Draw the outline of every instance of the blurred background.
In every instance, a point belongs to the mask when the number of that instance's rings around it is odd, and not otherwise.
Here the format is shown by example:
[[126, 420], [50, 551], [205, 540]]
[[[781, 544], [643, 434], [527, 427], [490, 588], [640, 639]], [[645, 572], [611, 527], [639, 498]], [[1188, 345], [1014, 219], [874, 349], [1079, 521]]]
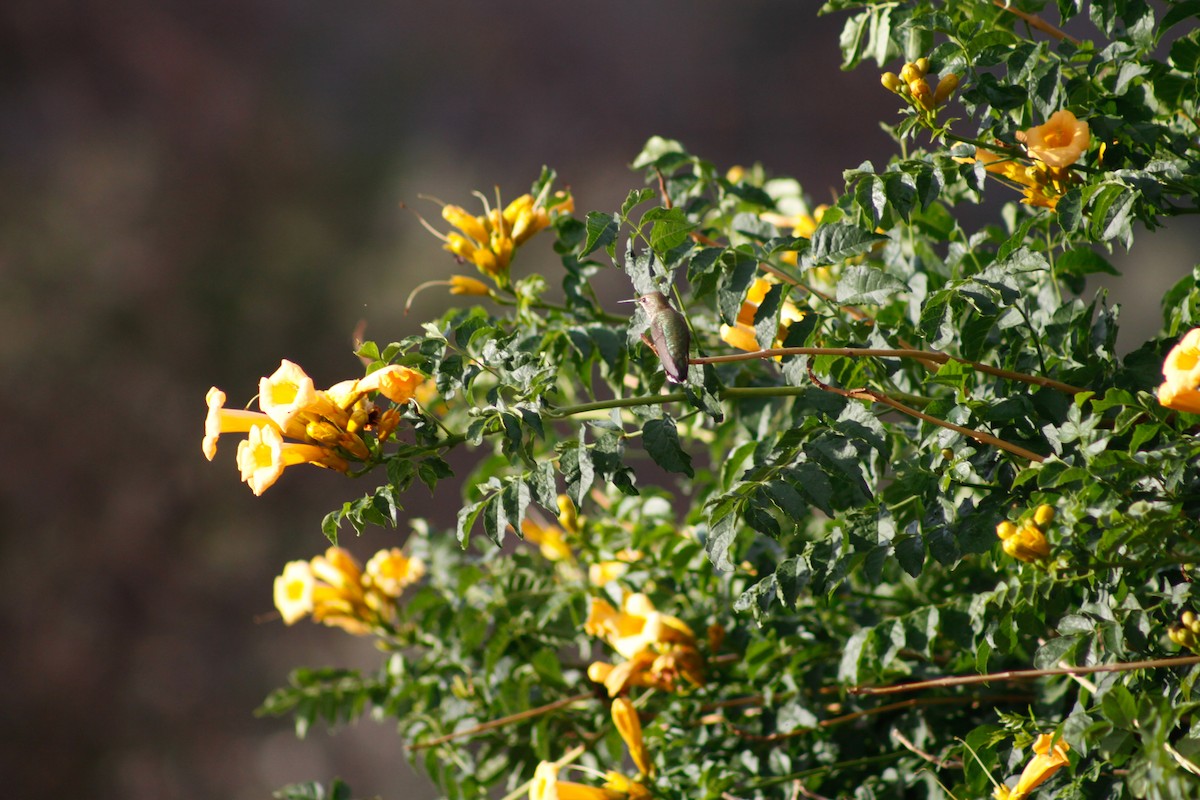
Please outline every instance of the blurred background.
[[[438, 215], [422, 193], [471, 207], [473, 189], [516, 197], [548, 163], [574, 191], [579, 210], [614, 210], [640, 178], [626, 166], [651, 133], [676, 138], [720, 168], [761, 161], [772, 174], [796, 176], [818, 203], [842, 187], [841, 171], [868, 159], [882, 165], [893, 149], [876, 120], [893, 118], [893, 101], [878, 85], [878, 70], [838, 71], [841, 17], [816, 18], [816, 3], [754, 0], [719, 5], [688, 2], [484, 2], [333, 4], [311, 0], [105, 0], [15, 0], [0, 7], [0, 475], [0, 579], [7, 595], [0, 614], [0, 773], [11, 798], [262, 798], [286, 783], [342, 777], [359, 797], [418, 798], [431, 794], [423, 778], [412, 773], [393, 727], [372, 722], [296, 741], [288, 719], [255, 719], [253, 710], [297, 665], [377, 668], [380, 659], [369, 642], [305, 623], [288, 629], [272, 617], [271, 582], [285, 562], [322, 551], [321, 516], [367, 488], [320, 470], [294, 470], [260, 499], [238, 481], [228, 439], [211, 465], [200, 454], [205, 391], [215, 383], [240, 407], [284, 357], [300, 363], [321, 386], [361, 374], [350, 337], [361, 320], [370, 339], [395, 341], [452, 302], [437, 289], [425, 292], [412, 315], [403, 315], [404, 298], [419, 282], [462, 271], [400, 203]], [[1171, 231], [1135, 246], [1138, 290], [1116, 290], [1150, 332], [1157, 328], [1158, 285], [1144, 279], [1151, 266], [1174, 280], [1195, 263], [1195, 240]], [[410, 514], [452, 526], [453, 514], [419, 487], [408, 498]], [[395, 542], [398, 532], [377, 530], [343, 540], [362, 557]], [[547, 247], [541, 257], [523, 252], [516, 269], [555, 270]]]

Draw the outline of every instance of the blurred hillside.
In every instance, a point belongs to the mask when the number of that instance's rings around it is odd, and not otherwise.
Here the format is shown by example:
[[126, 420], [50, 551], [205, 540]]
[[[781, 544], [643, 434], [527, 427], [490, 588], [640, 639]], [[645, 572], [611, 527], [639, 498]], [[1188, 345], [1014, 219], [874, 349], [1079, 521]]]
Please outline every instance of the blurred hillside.
[[[760, 160], [772, 173], [796, 175], [819, 202], [841, 187], [841, 171], [869, 159], [880, 165], [893, 148], [876, 123], [894, 110], [873, 69], [842, 74], [836, 44], [842, 18], [815, 18], [815, 3], [765, 2], [488, 3], [481, 0], [339, 6], [310, 0], [231, 2], [18, 0], [0, 7], [0, 358], [4, 455], [0, 460], [0, 580], [7, 589], [0, 625], [7, 656], [0, 661], [0, 771], [13, 798], [263, 798], [283, 783], [343, 777], [359, 796], [421, 797], [426, 784], [411, 773], [391, 727], [371, 724], [297, 743], [287, 720], [255, 719], [252, 710], [296, 665], [376, 667], [371, 644], [307, 623], [288, 630], [271, 616], [271, 581], [285, 562], [321, 551], [320, 517], [364, 488], [320, 470], [293, 470], [261, 499], [239, 484], [228, 440], [212, 465], [200, 456], [205, 390], [216, 383], [240, 406], [284, 357], [299, 362], [323, 386], [357, 373], [350, 332], [364, 319], [369, 337], [389, 342], [414, 331], [425, 314], [401, 314], [411, 287], [454, 270], [453, 261], [399, 204], [436, 211], [421, 193], [468, 205], [475, 188], [516, 196], [549, 164], [574, 191], [579, 209], [615, 209], [640, 178], [625, 166], [651, 133], [677, 138], [721, 167]], [[452, 525], [451, 507], [418, 490], [409, 498], [411, 514]], [[1195, 250], [1186, 248], [1154, 262], [1174, 277], [1191, 267]], [[392, 543], [395, 532], [373, 531], [348, 544], [362, 555]], [[522, 256], [517, 269], [555, 268], [548, 254]], [[450, 300], [429, 290], [420, 299], [437, 314]], [[1142, 314], [1156, 328], [1155, 294]]]

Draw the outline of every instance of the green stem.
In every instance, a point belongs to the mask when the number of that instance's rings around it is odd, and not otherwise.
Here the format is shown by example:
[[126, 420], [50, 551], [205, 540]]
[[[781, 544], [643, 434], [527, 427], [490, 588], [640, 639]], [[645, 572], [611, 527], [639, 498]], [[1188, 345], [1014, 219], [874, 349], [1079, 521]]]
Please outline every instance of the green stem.
[[887, 761], [895, 760], [906, 755], [907, 751], [895, 751], [891, 753], [848, 760], [774, 777], [764, 779], [750, 783], [748, 786], [754, 788], [763, 788], [830, 772], [838, 769], [861, 766]]
[[686, 393], [680, 391], [673, 393], [624, 398], [616, 398], [608, 400], [572, 405], [546, 411], [545, 415], [550, 418], [563, 418], [593, 411], [609, 409], [661, 404], [684, 401], [687, 397]]

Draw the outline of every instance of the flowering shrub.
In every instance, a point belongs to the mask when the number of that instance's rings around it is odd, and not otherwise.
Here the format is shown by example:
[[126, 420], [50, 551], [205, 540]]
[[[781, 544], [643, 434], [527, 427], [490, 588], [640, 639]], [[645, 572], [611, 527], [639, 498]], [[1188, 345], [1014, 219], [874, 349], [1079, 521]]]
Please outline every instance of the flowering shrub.
[[[841, 44], [847, 68], [872, 57], [883, 72], [880, 107], [899, 148], [888, 164], [847, 169], [844, 193], [817, 207], [793, 180], [738, 166], [719, 169], [672, 140], [653, 136], [632, 163], [645, 179], [618, 210], [579, 214], [549, 169], [514, 202], [483, 201], [481, 215], [443, 204], [446, 278], [416, 288], [445, 287], [447, 311], [411, 337], [358, 347], [368, 373], [321, 391], [289, 361], [258, 386], [259, 411], [226, 409], [222, 390], [210, 390], [203, 451], [211, 460], [221, 434], [246, 434], [237, 451], [242, 479], [260, 495], [292, 464], [309, 463], [367, 481], [366, 495], [329, 514], [320, 526], [334, 547], [283, 566], [274, 593], [284, 623], [310, 619], [375, 639], [384, 657], [379, 671], [300, 670], [262, 706], [265, 713], [294, 715], [298, 732], [371, 714], [396, 720], [409, 755], [448, 797], [606, 798], [919, 797], [1173, 798], [1200, 795], [1200, 737], [1192, 688], [1200, 669], [1194, 566], [1200, 556], [1200, 267], [1166, 292], [1162, 334], [1122, 356], [1115, 351], [1118, 308], [1086, 288], [1089, 275], [1114, 271], [1103, 254], [1171, 216], [1200, 213], [1200, 37], [1193, 3], [1092, 2], [1084, 41], [1059, 29], [1081, 6], [1060, 0], [1053, 22], [1037, 3], [830, 2], [824, 11], [847, 13]], [[458, 508], [455, 530], [405, 517], [400, 499], [417, 479]], [[363, 567], [336, 544], [341, 533], [396, 527], [403, 533]], [[970, 230], [956, 211], [998, 193], [1004, 203], [997, 222]], [[461, 499], [443, 485], [455, 448], [478, 455]], [[552, 276], [522, 272], [521, 252], [552, 247], [563, 268]], [[605, 308], [595, 290], [602, 282], [652, 302]], [[483, 280], [452, 274], [455, 262], [475, 265]], [[282, 796], [324, 796], [323, 788], [303, 784]]]

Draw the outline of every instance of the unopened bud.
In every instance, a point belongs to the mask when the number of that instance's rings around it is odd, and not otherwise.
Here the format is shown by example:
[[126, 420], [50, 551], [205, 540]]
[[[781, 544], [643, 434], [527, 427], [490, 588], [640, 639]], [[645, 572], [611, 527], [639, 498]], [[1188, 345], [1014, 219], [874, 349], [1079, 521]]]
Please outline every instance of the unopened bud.
[[1193, 611], [1190, 610], [1183, 612], [1180, 619], [1183, 625], [1190, 628], [1197, 620], [1196, 614]]
[[1049, 556], [1050, 552], [1049, 544], [1044, 535], [1039, 529], [1032, 525], [1023, 525], [1015, 534], [1005, 539], [1002, 544], [1003, 551], [1013, 557], [1028, 563], [1039, 561]]
[[928, 73], [930, 64], [928, 58], [924, 57], [920, 57], [914, 64], [914, 65], [923, 78]]
[[338, 446], [345, 433], [326, 419], [312, 420], [306, 426], [305, 432], [308, 438], [313, 441], [329, 447]]
[[908, 61], [902, 68], [899, 74], [899, 78], [907, 85], [911, 85], [912, 82], [921, 78], [923, 74], [914, 63]]
[[557, 504], [559, 511], [558, 520], [563, 529], [570, 533], [577, 533], [579, 528], [576, 506], [570, 497], [565, 494], [559, 494], [556, 499]]
[[480, 281], [469, 276], [455, 275], [449, 279], [450, 288], [449, 291], [451, 295], [475, 295], [480, 296], [487, 295], [491, 292], [487, 285]]
[[934, 94], [934, 104], [939, 106], [945, 103], [957, 88], [959, 81], [958, 75], [950, 73], [941, 78], [937, 85]]
[[1037, 507], [1034, 514], [1034, 522], [1039, 527], [1043, 528], [1055, 519], [1056, 513], [1055, 508], [1047, 504], [1042, 504]]
[[456, 227], [478, 244], [486, 244], [488, 237], [488, 232], [482, 220], [470, 214], [458, 205], [445, 205], [442, 209], [442, 215], [445, 220]]
[[880, 79], [883, 86], [890, 91], [898, 93], [903, 85], [901, 79], [894, 73], [889, 71], [882, 74]]
[[1016, 525], [1010, 521], [1006, 520], [996, 525], [996, 535], [1002, 540], [1007, 540], [1017, 533]]
[[933, 93], [928, 84], [922, 77], [909, 82], [908, 87], [909, 91], [915, 102], [927, 110], [932, 110], [935, 106], [933, 97]]
[[949, 448], [943, 448], [941, 451], [941, 455], [943, 459], [948, 461], [953, 459], [953, 451]]

